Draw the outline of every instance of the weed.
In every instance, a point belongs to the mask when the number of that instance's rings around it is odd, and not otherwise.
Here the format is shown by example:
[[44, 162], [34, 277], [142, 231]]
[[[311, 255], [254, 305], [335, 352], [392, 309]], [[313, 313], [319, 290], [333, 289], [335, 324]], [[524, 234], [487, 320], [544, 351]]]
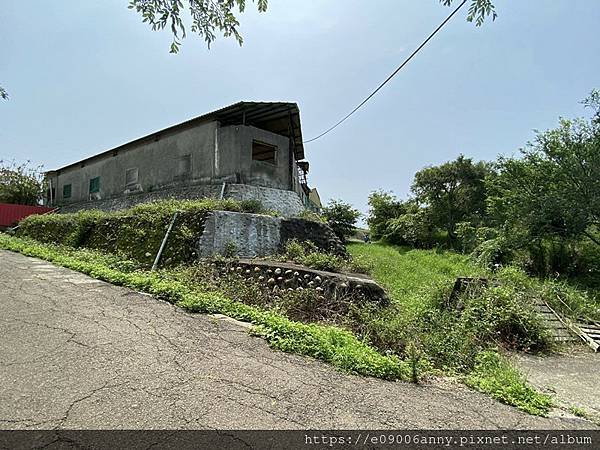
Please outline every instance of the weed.
[[574, 415], [581, 418], [588, 419], [589, 417], [589, 413], [588, 415], [587, 411], [582, 408], [573, 405], [569, 407], [569, 412]]
[[511, 366], [507, 360], [495, 351], [486, 351], [477, 356], [477, 363], [474, 370], [466, 379], [468, 385], [482, 392], [489, 394], [494, 398], [504, 403], [515, 406], [522, 410], [534, 415], [547, 416], [554, 403], [550, 396], [536, 392], [516, 369]]

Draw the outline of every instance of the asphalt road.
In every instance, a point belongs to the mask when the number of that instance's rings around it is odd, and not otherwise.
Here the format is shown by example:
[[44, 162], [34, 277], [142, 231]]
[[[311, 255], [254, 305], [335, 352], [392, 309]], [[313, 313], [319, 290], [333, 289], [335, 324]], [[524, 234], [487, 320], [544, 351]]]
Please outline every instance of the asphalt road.
[[39, 260], [0, 250], [0, 428], [9, 429], [108, 429], [306, 429], [460, 428], [465, 429], [594, 427], [588, 422], [565, 418], [544, 419], [527, 415], [455, 383], [438, 381], [419, 386], [342, 374], [326, 364], [310, 359], [271, 350], [263, 340], [249, 335], [247, 327], [223, 318], [189, 314], [173, 306], [127, 289], [114, 286]]

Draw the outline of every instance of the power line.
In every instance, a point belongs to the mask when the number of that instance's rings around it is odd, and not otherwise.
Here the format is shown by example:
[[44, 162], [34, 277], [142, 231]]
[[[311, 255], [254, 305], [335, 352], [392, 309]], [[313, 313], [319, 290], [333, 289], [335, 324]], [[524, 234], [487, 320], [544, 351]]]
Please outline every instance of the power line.
[[443, 27], [462, 7], [468, 0], [463, 0], [461, 4], [430, 34], [421, 44], [398, 68], [366, 98], [348, 114], [328, 129], [319, 135], [309, 140], [303, 141], [303, 143], [307, 143], [312, 142], [324, 136], [335, 129], [361, 108], [365, 104], [380, 90], [416, 55]]

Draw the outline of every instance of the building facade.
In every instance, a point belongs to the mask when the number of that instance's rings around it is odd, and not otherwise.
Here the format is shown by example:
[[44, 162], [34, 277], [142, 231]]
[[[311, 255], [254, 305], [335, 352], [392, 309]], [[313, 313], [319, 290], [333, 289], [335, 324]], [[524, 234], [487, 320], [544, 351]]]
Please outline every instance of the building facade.
[[311, 190], [307, 184], [308, 163], [304, 158], [299, 109], [295, 103], [241, 102], [165, 129], [99, 154], [46, 173], [49, 187], [46, 200], [47, 206], [60, 206], [62, 211], [93, 209], [116, 210], [146, 201], [165, 198], [192, 198], [213, 197], [260, 200], [266, 208], [277, 210], [285, 215], [294, 215], [306, 208], [317, 208], [309, 197]]

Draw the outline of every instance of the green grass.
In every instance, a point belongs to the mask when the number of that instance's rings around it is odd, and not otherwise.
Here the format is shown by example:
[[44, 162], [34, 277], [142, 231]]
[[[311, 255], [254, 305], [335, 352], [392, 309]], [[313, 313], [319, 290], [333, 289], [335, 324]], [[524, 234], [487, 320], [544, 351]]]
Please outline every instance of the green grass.
[[350, 243], [347, 247], [352, 257], [362, 264], [370, 268], [370, 273], [377, 282], [384, 286], [394, 302], [406, 309], [421, 309], [429, 306], [427, 301], [431, 298], [431, 293], [438, 290], [451, 288], [457, 277], [479, 277], [488, 275], [487, 271], [479, 267], [466, 256], [451, 251], [433, 250], [420, 250], [375, 243], [371, 244], [357, 243]]
[[[521, 349], [540, 348], [551, 348], [550, 338], [532, 305], [533, 297], [538, 294], [538, 286], [524, 274], [512, 268], [494, 274], [478, 266], [466, 256], [449, 251], [407, 249], [378, 243], [368, 244], [354, 243], [347, 246], [349, 251], [360, 263], [370, 267], [373, 278], [388, 290], [393, 302], [389, 309], [362, 313], [360, 320], [369, 331], [372, 341], [379, 347], [418, 349], [422, 357], [443, 373], [457, 375], [463, 378], [469, 386], [486, 393], [499, 400], [535, 415], [546, 415], [553, 404], [549, 398], [535, 391], [509, 362], [498, 353], [498, 346]], [[447, 306], [446, 300], [457, 277], [484, 277], [501, 281], [498, 285], [467, 291], [460, 299], [461, 307]]]
[[590, 416], [587, 412], [587, 411], [582, 408], [573, 405], [569, 407], [569, 412], [574, 415], [585, 419], [589, 419], [591, 417]]

